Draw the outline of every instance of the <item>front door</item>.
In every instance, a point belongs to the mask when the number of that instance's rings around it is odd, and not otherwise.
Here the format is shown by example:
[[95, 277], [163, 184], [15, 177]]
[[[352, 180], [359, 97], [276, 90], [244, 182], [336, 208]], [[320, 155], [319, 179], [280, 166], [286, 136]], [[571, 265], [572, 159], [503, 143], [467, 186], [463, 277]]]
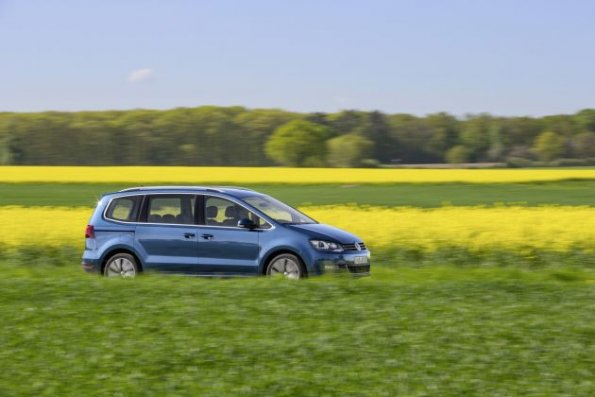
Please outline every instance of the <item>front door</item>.
[[254, 218], [255, 216], [243, 207], [229, 200], [214, 196], [204, 196], [204, 225], [197, 227], [199, 267], [201, 273], [214, 274], [249, 274], [254, 275], [258, 273], [260, 248], [259, 243], [259, 236], [262, 231], [258, 229], [252, 230], [237, 227], [238, 221], [243, 218]]

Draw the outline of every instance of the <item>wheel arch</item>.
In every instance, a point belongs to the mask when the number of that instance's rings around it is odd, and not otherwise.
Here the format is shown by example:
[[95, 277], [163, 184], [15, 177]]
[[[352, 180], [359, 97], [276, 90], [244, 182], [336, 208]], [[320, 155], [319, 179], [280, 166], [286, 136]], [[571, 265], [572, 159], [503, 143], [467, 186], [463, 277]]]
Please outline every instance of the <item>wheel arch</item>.
[[143, 272], [143, 266], [142, 262], [137, 254], [132, 250], [125, 248], [119, 247], [111, 250], [105, 253], [101, 263], [100, 274], [103, 274], [106, 265], [108, 260], [113, 256], [117, 254], [124, 253], [132, 255], [136, 261], [138, 268], [138, 272]]
[[308, 277], [308, 268], [302, 256], [296, 251], [291, 249], [285, 248], [278, 248], [280, 249], [273, 250], [267, 254], [262, 262], [262, 265], [260, 271], [260, 275], [266, 275], [266, 270], [268, 266], [272, 259], [278, 255], [285, 254], [290, 254], [296, 256], [300, 260], [302, 265], [305, 272], [305, 276]]

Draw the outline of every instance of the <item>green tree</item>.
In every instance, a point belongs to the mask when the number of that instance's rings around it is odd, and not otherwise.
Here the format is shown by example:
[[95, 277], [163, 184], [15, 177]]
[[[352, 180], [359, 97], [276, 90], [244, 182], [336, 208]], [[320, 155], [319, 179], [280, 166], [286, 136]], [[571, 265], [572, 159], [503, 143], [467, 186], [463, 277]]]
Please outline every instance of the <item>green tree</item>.
[[[303, 165], [324, 165], [325, 151], [339, 144], [344, 145], [344, 149], [334, 149], [336, 153], [353, 145], [351, 137], [339, 140], [333, 146], [325, 143], [330, 139], [346, 135], [363, 137], [374, 145], [366, 156], [380, 162], [397, 161], [408, 163], [433, 163], [446, 161], [502, 161], [509, 157], [535, 158], [538, 152], [543, 159], [564, 155], [579, 158], [594, 157], [595, 109], [585, 109], [573, 115], [556, 115], [540, 117], [494, 117], [487, 114], [470, 116], [462, 120], [446, 113], [431, 114], [423, 117], [406, 114], [388, 114], [350, 110], [330, 114], [318, 113], [296, 113], [275, 109], [248, 109], [241, 107], [202, 106], [164, 110], [146, 110], [20, 113], [0, 112], [0, 162], [26, 165], [149, 165], [270, 165], [275, 163]], [[271, 150], [275, 152], [272, 136], [280, 127], [293, 120], [309, 122], [285, 149], [280, 151], [283, 155], [275, 160], [266, 149], [271, 139]], [[559, 136], [548, 143], [546, 138], [543, 151], [536, 150], [537, 139], [544, 130]], [[312, 139], [309, 129], [312, 125], [325, 130], [327, 135]], [[331, 163], [340, 164], [341, 160], [333, 154]], [[316, 142], [304, 152], [302, 148], [312, 141]], [[355, 164], [358, 160], [345, 160], [345, 164]], [[461, 144], [466, 150], [452, 149]], [[548, 145], [554, 147], [553, 153], [547, 150]], [[362, 154], [355, 154], [353, 158], [361, 158]]]
[[465, 146], [468, 150], [469, 160], [474, 161], [485, 161], [486, 153], [490, 146], [490, 137], [489, 133], [492, 117], [485, 114], [477, 116], [474, 116], [465, 121], [463, 129], [461, 132], [460, 137], [461, 144]]
[[461, 145], [457, 145], [448, 150], [446, 154], [446, 159], [448, 163], [455, 164], [465, 163], [469, 161], [469, 150], [465, 146]]
[[274, 163], [268, 159], [265, 152], [265, 146], [266, 142], [276, 129], [282, 125], [290, 121], [301, 117], [297, 114], [279, 110], [261, 109], [256, 109], [245, 112], [237, 116], [234, 121], [242, 131], [239, 137], [243, 152], [238, 158], [242, 165], [271, 165]]
[[565, 141], [563, 137], [556, 133], [552, 131], [546, 131], [539, 135], [536, 139], [533, 146], [534, 151], [542, 160], [546, 161], [550, 161], [555, 159], [559, 157], [564, 151], [564, 147]]
[[337, 131], [341, 134], [348, 134], [354, 132], [357, 128], [361, 126], [365, 119], [365, 113], [352, 110], [347, 110], [336, 113], [327, 115], [326, 119], [330, 124], [333, 130]]
[[579, 134], [574, 137], [572, 142], [574, 150], [578, 157], [584, 157], [582, 158], [591, 157], [595, 157], [595, 132], [584, 132]]
[[10, 121], [6, 118], [0, 117], [0, 165], [6, 165], [12, 163], [11, 141], [12, 136], [11, 134]]
[[554, 115], [550, 116], [542, 117], [541, 122], [542, 126], [540, 131], [549, 131], [554, 132], [561, 136], [565, 137], [568, 139], [581, 130], [577, 122], [577, 118], [569, 115]]
[[456, 118], [446, 113], [442, 112], [443, 113], [430, 114], [426, 116], [424, 121], [426, 125], [428, 137], [426, 146], [425, 144], [427, 152], [433, 156], [432, 161], [444, 162], [447, 149], [456, 144], [457, 140], [457, 129], [458, 123]]
[[574, 117], [574, 119], [577, 123], [579, 127], [585, 130], [595, 132], [595, 109], [583, 109], [577, 113]]
[[505, 141], [513, 147], [516, 146], [531, 146], [535, 139], [544, 128], [540, 119], [538, 119], [527, 117], [513, 117], [511, 118], [504, 118], [500, 119], [498, 124], [502, 127], [502, 136]]
[[395, 114], [389, 116], [388, 120], [390, 128], [390, 140], [392, 148], [392, 158], [397, 159], [405, 163], [419, 163], [435, 161], [436, 158], [431, 154], [432, 146], [427, 144], [431, 136], [431, 131], [428, 127], [423, 118], [418, 117], [408, 114]]
[[328, 153], [327, 160], [330, 165], [336, 167], [356, 167], [361, 165], [363, 159], [368, 158], [373, 146], [373, 142], [361, 136], [353, 134], [347, 134], [331, 139], [327, 141]]
[[383, 163], [389, 163], [393, 157], [393, 152], [394, 146], [390, 139], [390, 128], [386, 116], [382, 113], [377, 111], [373, 111], [366, 114], [359, 127], [354, 130], [361, 136], [366, 138], [372, 142], [372, 154], [373, 158]]
[[325, 142], [328, 137], [329, 132], [326, 127], [303, 120], [293, 120], [277, 128], [266, 143], [265, 149], [267, 156], [277, 163], [286, 166], [323, 166], [325, 161], [326, 151], [326, 146]]
[[11, 163], [11, 154], [8, 139], [9, 139], [8, 135], [0, 135], [0, 165], [6, 165]]

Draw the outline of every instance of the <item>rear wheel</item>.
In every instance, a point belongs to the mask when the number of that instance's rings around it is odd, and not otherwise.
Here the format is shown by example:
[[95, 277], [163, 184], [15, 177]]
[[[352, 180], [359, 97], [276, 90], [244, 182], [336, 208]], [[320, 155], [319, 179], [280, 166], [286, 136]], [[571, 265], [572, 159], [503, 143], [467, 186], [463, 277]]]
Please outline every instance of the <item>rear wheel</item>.
[[306, 277], [306, 273], [305, 268], [301, 260], [296, 255], [286, 253], [278, 255], [271, 260], [268, 265], [266, 271], [266, 276], [277, 277], [282, 277], [290, 279], [298, 279]]
[[136, 259], [132, 255], [125, 253], [119, 253], [110, 257], [106, 263], [103, 273], [105, 277], [111, 277], [134, 278], [138, 273], [138, 265]]

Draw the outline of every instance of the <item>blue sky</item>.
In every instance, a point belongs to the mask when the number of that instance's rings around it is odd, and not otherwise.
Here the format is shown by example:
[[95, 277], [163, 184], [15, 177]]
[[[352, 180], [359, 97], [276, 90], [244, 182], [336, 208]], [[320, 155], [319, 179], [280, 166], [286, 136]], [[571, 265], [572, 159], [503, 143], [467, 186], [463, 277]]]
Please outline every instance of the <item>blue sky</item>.
[[425, 114], [444, 110], [455, 114], [486, 112], [502, 115], [539, 115], [572, 112], [595, 105], [595, 1], [560, 0], [410, 0], [317, 0], [283, 1], [263, 0], [163, 1], [103, 0], [0, 0], [0, 111], [72, 110], [188, 107], [212, 104], [330, 112], [342, 109], [380, 110], [384, 112]]

